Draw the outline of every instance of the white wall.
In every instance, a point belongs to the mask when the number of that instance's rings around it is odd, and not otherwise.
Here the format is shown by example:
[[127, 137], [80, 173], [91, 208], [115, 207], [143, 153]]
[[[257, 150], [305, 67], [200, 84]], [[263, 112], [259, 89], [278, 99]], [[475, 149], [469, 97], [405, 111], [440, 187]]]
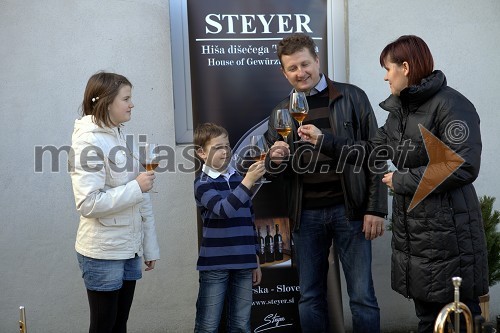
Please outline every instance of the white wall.
[[[49, 0], [43, 1], [1, 0], [0, 5], [0, 138], [3, 149], [0, 156], [2, 169], [0, 199], [2, 211], [0, 237], [0, 332], [18, 332], [18, 306], [26, 306], [30, 332], [88, 332], [88, 308], [85, 290], [77, 264], [74, 243], [78, 222], [69, 175], [65, 170], [65, 162], [61, 163], [64, 172], [51, 173], [47, 155], [44, 161], [45, 173], [34, 174], [34, 145], [70, 145], [73, 126], [88, 78], [98, 70], [114, 71], [126, 75], [133, 83], [133, 120], [125, 126], [126, 132], [147, 134], [160, 143], [175, 146], [174, 137], [168, 1], [152, 0], [111, 0], [103, 1]], [[158, 175], [155, 186], [159, 192], [153, 198], [162, 257], [154, 271], [146, 273], [138, 284], [129, 325], [129, 332], [190, 332], [193, 327], [197, 279], [195, 268], [197, 244], [196, 222], [192, 186], [194, 175], [177, 173]]]
[[458, 90], [473, 102], [481, 118], [481, 127], [483, 146], [481, 173], [475, 184], [479, 195], [485, 194], [497, 196], [500, 202], [500, 182], [495, 171], [500, 160], [500, 150], [497, 132], [500, 125], [497, 97], [500, 86], [500, 64], [500, 2], [496, 0], [481, 0], [477, 1], [457, 0], [431, 1], [387, 0], [372, 2], [357, 0], [350, 0], [348, 5], [349, 31], [350, 81], [362, 87], [367, 93], [371, 100], [380, 122], [385, 120], [387, 114], [377, 105], [389, 95], [388, 84], [383, 81], [385, 72], [379, 65], [379, 55], [384, 46], [403, 34], [414, 34], [423, 38], [433, 53], [435, 68], [443, 71], [447, 77], [448, 85]]
[[[30, 332], [84, 332], [88, 330], [88, 305], [73, 246], [78, 221], [68, 172], [51, 173], [48, 158], [44, 159], [44, 173], [34, 173], [34, 146], [69, 145], [73, 125], [88, 77], [99, 69], [114, 71], [125, 75], [132, 81], [135, 107], [132, 121], [126, 125], [126, 131], [155, 137], [157, 142], [174, 146], [171, 47], [169, 31], [168, 0], [111, 0], [105, 1], [47, 0], [43, 1], [1, 0], [0, 5], [0, 139], [2, 145], [0, 183], [3, 189], [0, 193], [2, 213], [0, 235], [0, 332], [16, 332], [19, 305], [26, 306]], [[495, 170], [500, 155], [496, 133], [500, 119], [496, 114], [496, 94], [500, 89], [500, 75], [498, 37], [500, 30], [500, 2], [496, 0], [467, 1], [463, 0], [423, 1], [393, 0], [372, 1], [350, 0], [348, 6], [350, 81], [366, 90], [382, 123], [385, 117], [376, 104], [388, 95], [387, 84], [382, 81], [384, 73], [377, 61], [382, 47], [403, 33], [419, 34], [427, 41], [435, 57], [436, 67], [444, 70], [450, 84], [474, 102], [482, 119], [483, 165], [476, 186], [479, 194], [495, 195], [500, 202], [499, 183]], [[146, 272], [138, 285], [129, 323], [129, 332], [192, 332], [198, 275], [195, 270], [197, 235], [192, 186], [193, 175], [177, 172], [158, 175], [155, 187], [160, 193], [153, 195], [162, 259], [153, 272]], [[382, 313], [383, 330], [410, 327], [415, 323], [413, 304], [391, 290], [388, 256], [390, 252], [390, 233], [374, 243], [374, 277]], [[496, 315], [500, 312], [500, 286], [492, 289], [491, 311]], [[350, 322], [349, 311], [344, 311], [348, 327]]]

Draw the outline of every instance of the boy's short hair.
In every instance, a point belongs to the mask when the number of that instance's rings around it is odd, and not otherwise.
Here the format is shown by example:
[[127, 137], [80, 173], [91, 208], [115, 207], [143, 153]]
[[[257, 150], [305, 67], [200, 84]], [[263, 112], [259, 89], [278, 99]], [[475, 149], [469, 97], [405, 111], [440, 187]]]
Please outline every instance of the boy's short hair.
[[194, 132], [194, 144], [199, 147], [203, 148], [211, 139], [224, 135], [228, 136], [227, 130], [223, 127], [213, 123], [204, 123], [197, 126]]

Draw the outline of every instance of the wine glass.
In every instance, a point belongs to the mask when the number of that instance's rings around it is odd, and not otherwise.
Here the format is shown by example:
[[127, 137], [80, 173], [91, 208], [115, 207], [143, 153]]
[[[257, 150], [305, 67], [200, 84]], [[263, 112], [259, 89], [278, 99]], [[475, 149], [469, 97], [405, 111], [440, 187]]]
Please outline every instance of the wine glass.
[[278, 133], [282, 136], [285, 142], [287, 141], [287, 137], [291, 131], [292, 129], [292, 119], [288, 109], [277, 109], [276, 111], [275, 109], [274, 122], [274, 127]]
[[[307, 115], [309, 109], [305, 93], [293, 90], [295, 91], [290, 95], [290, 100], [289, 109], [292, 116], [299, 123], [299, 127], [302, 126], [303, 121]], [[299, 141], [295, 141], [294, 143], [308, 142], [301, 138]]]
[[[262, 135], [254, 135], [250, 137], [250, 147], [249, 154], [250, 152], [250, 157], [257, 161], [261, 161], [265, 160], [266, 156], [269, 151], [269, 147], [264, 136]], [[271, 181], [266, 180], [263, 176], [261, 180], [259, 183], [268, 183]]]
[[[147, 172], [148, 171], [154, 171], [159, 165], [159, 151], [158, 153], [159, 148], [158, 144], [154, 143], [146, 143], [145, 145], [144, 156], [141, 157], [141, 164]], [[151, 190], [147, 192], [155, 193], [159, 193], [158, 192]]]

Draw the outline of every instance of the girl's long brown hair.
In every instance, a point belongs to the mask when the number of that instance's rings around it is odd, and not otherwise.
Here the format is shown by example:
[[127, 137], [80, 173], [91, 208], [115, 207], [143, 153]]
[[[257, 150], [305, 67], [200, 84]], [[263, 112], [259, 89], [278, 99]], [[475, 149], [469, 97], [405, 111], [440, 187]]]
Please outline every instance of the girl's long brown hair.
[[108, 107], [115, 99], [121, 87], [125, 85], [132, 87], [132, 85], [128, 79], [120, 74], [103, 72], [98, 72], [90, 77], [86, 87], [82, 104], [82, 115], [93, 115], [93, 121], [100, 127], [112, 127], [117, 125], [112, 123], [109, 116]]

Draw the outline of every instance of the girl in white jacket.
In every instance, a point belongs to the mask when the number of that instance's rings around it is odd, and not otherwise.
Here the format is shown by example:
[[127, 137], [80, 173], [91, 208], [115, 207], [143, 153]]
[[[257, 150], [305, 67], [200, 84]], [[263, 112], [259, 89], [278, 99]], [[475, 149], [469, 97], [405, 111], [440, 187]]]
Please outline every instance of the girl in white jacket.
[[100, 72], [91, 77], [87, 84], [82, 105], [82, 118], [75, 121], [70, 162], [72, 168], [71, 175], [77, 211], [81, 214], [75, 245], [79, 264], [87, 291], [90, 310], [90, 333], [126, 332], [126, 324], [133, 298], [136, 280], [142, 278], [142, 262], [144, 259], [147, 271], [152, 270], [159, 257], [159, 251], [151, 202], [148, 192], [152, 187], [155, 176], [152, 171], [140, 173], [137, 149], [133, 147], [128, 147], [120, 126], [131, 119], [131, 111], [134, 106], [131, 100], [132, 85], [127, 78], [119, 74]]

